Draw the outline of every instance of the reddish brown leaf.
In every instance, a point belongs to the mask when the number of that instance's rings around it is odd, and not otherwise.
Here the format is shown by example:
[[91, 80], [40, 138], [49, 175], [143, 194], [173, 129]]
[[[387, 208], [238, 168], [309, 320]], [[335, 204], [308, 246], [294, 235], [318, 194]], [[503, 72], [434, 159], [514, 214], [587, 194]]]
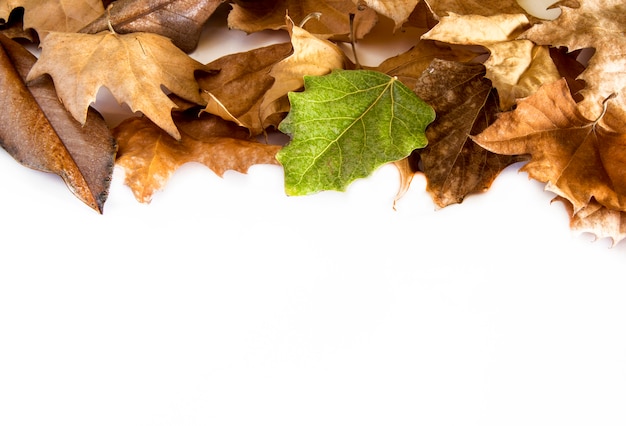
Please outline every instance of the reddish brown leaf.
[[172, 174], [182, 165], [189, 162], [196, 162], [204, 164], [220, 176], [227, 170], [233, 170], [244, 173], [254, 164], [277, 164], [275, 156], [281, 146], [263, 144], [249, 137], [249, 132], [244, 128], [213, 115], [203, 114], [198, 117], [198, 109], [173, 113], [176, 123], [181, 133], [181, 140], [177, 141], [150, 121], [142, 117], [136, 117], [125, 120], [112, 131], [119, 144], [117, 163], [126, 170], [126, 183], [132, 190], [137, 200], [141, 202], [150, 202], [155, 191], [162, 189]]
[[460, 203], [467, 195], [486, 191], [499, 173], [507, 166], [522, 159], [521, 157], [495, 154], [479, 146], [471, 140], [470, 135], [477, 135], [492, 122], [499, 111], [497, 96], [489, 81], [484, 78], [485, 70], [484, 65], [436, 60], [425, 70], [415, 87], [414, 92], [436, 110], [437, 118], [427, 129], [426, 133], [429, 143], [427, 147], [411, 155], [420, 155], [423, 165], [423, 171], [428, 181], [427, 189], [437, 206], [442, 207], [455, 203]]
[[4, 100], [2, 113], [0, 113], [0, 137], [2, 145], [15, 159], [26, 166], [42, 171], [55, 173], [62, 177], [70, 189], [78, 198], [100, 213], [107, 198], [114, 161], [116, 146], [104, 121], [93, 109], [89, 109], [85, 126], [81, 126], [65, 109], [57, 98], [52, 81], [45, 75], [26, 86], [24, 81], [30, 69], [36, 61], [35, 57], [20, 45], [0, 34], [0, 97]]

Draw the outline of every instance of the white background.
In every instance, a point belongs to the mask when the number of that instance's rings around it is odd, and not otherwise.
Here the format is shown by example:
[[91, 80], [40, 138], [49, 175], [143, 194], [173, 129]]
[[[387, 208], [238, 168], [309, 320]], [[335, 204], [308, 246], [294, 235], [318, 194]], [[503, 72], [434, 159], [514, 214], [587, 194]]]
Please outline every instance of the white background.
[[[419, 176], [406, 196], [392, 209], [399, 178], [394, 166], [382, 167], [370, 178], [355, 182], [346, 193], [329, 192], [300, 198], [284, 196], [282, 170], [277, 166], [254, 166], [247, 175], [229, 172], [222, 178], [196, 163], [183, 166], [149, 205], [139, 204], [123, 182], [123, 171], [116, 169], [108, 202], [101, 217], [72, 196], [58, 177], [23, 168], [3, 151], [0, 155], [0, 191], [2, 224], [0, 304], [0, 424], [4, 426], [33, 425], [95, 426], [186, 425], [398, 425], [624, 425], [626, 421], [626, 282], [623, 277], [626, 243], [609, 249], [609, 241], [571, 233], [565, 209], [515, 165], [504, 171], [487, 194], [469, 197], [464, 203], [436, 211]], [[230, 49], [241, 50], [266, 39], [221, 30], [204, 36], [198, 56], [208, 61]]]

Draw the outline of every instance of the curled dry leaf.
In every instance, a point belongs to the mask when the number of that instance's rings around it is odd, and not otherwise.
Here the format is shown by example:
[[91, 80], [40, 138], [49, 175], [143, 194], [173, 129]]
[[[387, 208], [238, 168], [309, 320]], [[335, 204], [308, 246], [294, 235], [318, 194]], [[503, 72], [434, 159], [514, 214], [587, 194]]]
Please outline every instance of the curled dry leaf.
[[200, 86], [206, 98], [207, 105], [205, 111], [235, 122], [249, 129], [252, 135], [259, 135], [269, 126], [277, 127], [283, 115], [276, 114], [261, 121], [260, 107], [265, 94], [274, 84], [275, 80], [269, 73], [271, 67], [288, 56], [292, 53], [292, 43], [280, 43], [247, 51], [224, 56], [208, 64], [207, 67], [218, 72], [199, 75], [198, 80]]
[[27, 77], [29, 81], [45, 74], [52, 75], [59, 97], [75, 119], [84, 124], [88, 107], [95, 99], [100, 87], [107, 87], [118, 102], [124, 102], [134, 111], [140, 111], [175, 138], [181, 137], [171, 117], [171, 110], [176, 106], [164, 92], [162, 86], [179, 96], [200, 105], [204, 103], [195, 75], [196, 70], [206, 70], [205, 66], [194, 60], [172, 44], [170, 40], [157, 34], [144, 33], [119, 34], [108, 32], [95, 34], [69, 33], [56, 33], [51, 33], [43, 42], [41, 56]]
[[38, 34], [42, 41], [48, 33], [53, 31], [64, 32], [72, 32], [77, 31], [95, 19], [105, 11], [101, 0], [4, 0], [0, 2], [0, 19], [7, 21], [11, 12], [16, 8], [20, 7], [24, 8], [24, 29], [33, 28]]
[[395, 26], [394, 30], [398, 30], [409, 18], [420, 0], [352, 0], [358, 6], [366, 5], [373, 9], [380, 14], [390, 18], [394, 21]]
[[352, 0], [276, 0], [244, 1], [240, 0], [234, 2], [233, 8], [228, 17], [228, 24], [230, 28], [244, 31], [250, 33], [266, 30], [278, 30], [284, 28], [285, 15], [289, 15], [294, 22], [299, 25], [312, 13], [319, 13], [319, 19], [309, 19], [306, 24], [306, 30], [311, 33], [329, 38], [336, 38], [346, 40], [350, 32], [350, 14], [354, 14], [355, 37], [359, 39], [368, 34], [377, 22], [377, 15], [374, 9], [357, 7]]
[[497, 96], [494, 92], [490, 81], [485, 78], [485, 67], [480, 64], [466, 64], [436, 59], [424, 72], [414, 88], [415, 93], [427, 102], [436, 110], [436, 120], [425, 130], [429, 144], [424, 148], [411, 155], [419, 155], [423, 164], [423, 172], [427, 179], [427, 190], [438, 208], [461, 202], [467, 195], [486, 191], [500, 172], [510, 164], [526, 158], [518, 156], [494, 154], [479, 146], [471, 140], [470, 135], [478, 134], [494, 121], [499, 112]]
[[191, 52], [196, 48], [205, 23], [223, 1], [219, 0], [116, 0], [108, 10], [80, 30], [81, 32], [93, 34], [109, 30], [109, 23], [117, 33], [146, 32], [158, 34], [170, 38], [175, 45], [185, 52]]
[[520, 170], [528, 172], [531, 178], [547, 183], [547, 189], [568, 200], [573, 205], [575, 214], [586, 206], [592, 198], [608, 209], [626, 211], [626, 131], [620, 117], [622, 111], [608, 100], [606, 113], [597, 120], [587, 120], [572, 98], [564, 78], [543, 87], [534, 95], [520, 102], [515, 110], [504, 114], [491, 126], [473, 139], [488, 150], [504, 154], [530, 154], [532, 159]]
[[572, 204], [562, 197], [557, 197], [556, 200], [563, 202], [570, 216], [570, 228], [581, 233], [587, 232], [592, 234], [597, 238], [611, 238], [613, 246], [626, 238], [626, 212], [606, 208], [594, 200], [578, 211], [574, 213]]
[[522, 8], [516, 0], [424, 0], [429, 4], [431, 8], [438, 17], [442, 18], [450, 14], [469, 15], [476, 15], [489, 16], [501, 14], [515, 14], [526, 13], [526, 10]]
[[73, 119], [57, 98], [52, 81], [45, 75], [26, 86], [24, 82], [26, 76], [37, 59], [20, 45], [0, 35], [0, 95], [3, 100], [3, 108], [0, 114], [0, 137], [2, 146], [18, 161], [26, 166], [39, 170], [57, 174], [64, 180], [72, 192], [86, 204], [100, 213], [107, 198], [113, 167], [116, 149], [116, 145], [102, 117], [92, 109], [87, 110], [85, 127]]
[[184, 112], [174, 112], [174, 118], [181, 131], [181, 138], [179, 142], [144, 117], [129, 118], [113, 129], [113, 133], [119, 144], [117, 164], [125, 170], [125, 182], [132, 190], [137, 200], [145, 203], [150, 202], [154, 193], [164, 187], [168, 180], [178, 167], [189, 162], [203, 163], [221, 177], [226, 170], [232, 170], [244, 173], [254, 164], [276, 164], [275, 156], [280, 146], [263, 144], [250, 138], [248, 130], [213, 115], [205, 114], [197, 115], [197, 109], [191, 109]]

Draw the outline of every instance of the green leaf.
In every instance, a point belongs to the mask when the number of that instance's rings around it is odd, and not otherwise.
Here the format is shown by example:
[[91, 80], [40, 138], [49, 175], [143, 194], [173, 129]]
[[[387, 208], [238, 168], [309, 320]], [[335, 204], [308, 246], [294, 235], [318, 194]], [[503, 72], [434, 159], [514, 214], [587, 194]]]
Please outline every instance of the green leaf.
[[279, 130], [292, 136], [292, 141], [277, 154], [278, 161], [283, 165], [285, 176], [285, 190], [288, 195], [304, 195], [325, 190], [344, 190], [354, 180], [368, 176], [381, 165], [405, 158], [415, 149], [427, 146], [424, 130], [435, 118], [434, 110], [397, 79], [376, 71], [351, 70], [336, 70], [324, 76], [304, 76], [305, 91], [288, 93], [292, 109], [279, 126]]

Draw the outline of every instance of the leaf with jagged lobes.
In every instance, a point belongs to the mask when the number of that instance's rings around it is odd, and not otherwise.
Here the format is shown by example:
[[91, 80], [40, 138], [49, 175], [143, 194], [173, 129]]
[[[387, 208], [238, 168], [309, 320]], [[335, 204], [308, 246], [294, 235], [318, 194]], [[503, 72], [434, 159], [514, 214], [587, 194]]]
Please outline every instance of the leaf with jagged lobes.
[[181, 137], [171, 117], [171, 110], [176, 106], [163, 91], [162, 86], [182, 98], [200, 105], [205, 105], [195, 75], [196, 71], [207, 71], [207, 67], [193, 59], [179, 49], [167, 38], [156, 34], [142, 33], [118, 34], [107, 31], [96, 34], [68, 33], [52, 32], [43, 40], [40, 58], [31, 70], [27, 78], [29, 81], [48, 73], [54, 81], [57, 92], [64, 105], [79, 122], [84, 123], [87, 110], [90, 104], [95, 101], [98, 90], [103, 86], [109, 89], [116, 100], [125, 103], [134, 111], [140, 111], [177, 140]]
[[108, 10], [80, 30], [81, 32], [93, 34], [110, 29], [109, 25], [118, 33], [143, 32], [155, 33], [170, 38], [175, 45], [185, 52], [190, 52], [196, 48], [205, 23], [223, 1], [219, 0], [116, 0]]
[[103, 118], [92, 108], [88, 109], [84, 126], [74, 119], [59, 101], [52, 82], [48, 76], [43, 76], [26, 85], [24, 81], [36, 58], [20, 44], [0, 35], [0, 97], [3, 101], [3, 106], [0, 112], [0, 144], [14, 158], [23, 165], [38, 170], [57, 174], [63, 179], [73, 194], [90, 207], [101, 213], [108, 194], [117, 146]]
[[435, 118], [434, 110], [397, 79], [376, 71], [358, 70], [336, 70], [325, 76], [305, 76], [305, 91], [290, 93], [291, 110], [279, 127], [282, 132], [291, 135], [292, 141], [278, 153], [277, 158], [284, 168], [285, 178], [285, 190], [288, 195], [303, 195], [326, 190], [345, 190], [350, 183], [357, 179], [366, 177], [383, 164], [399, 160], [409, 155], [414, 149], [426, 146], [427, 142], [424, 130]]

